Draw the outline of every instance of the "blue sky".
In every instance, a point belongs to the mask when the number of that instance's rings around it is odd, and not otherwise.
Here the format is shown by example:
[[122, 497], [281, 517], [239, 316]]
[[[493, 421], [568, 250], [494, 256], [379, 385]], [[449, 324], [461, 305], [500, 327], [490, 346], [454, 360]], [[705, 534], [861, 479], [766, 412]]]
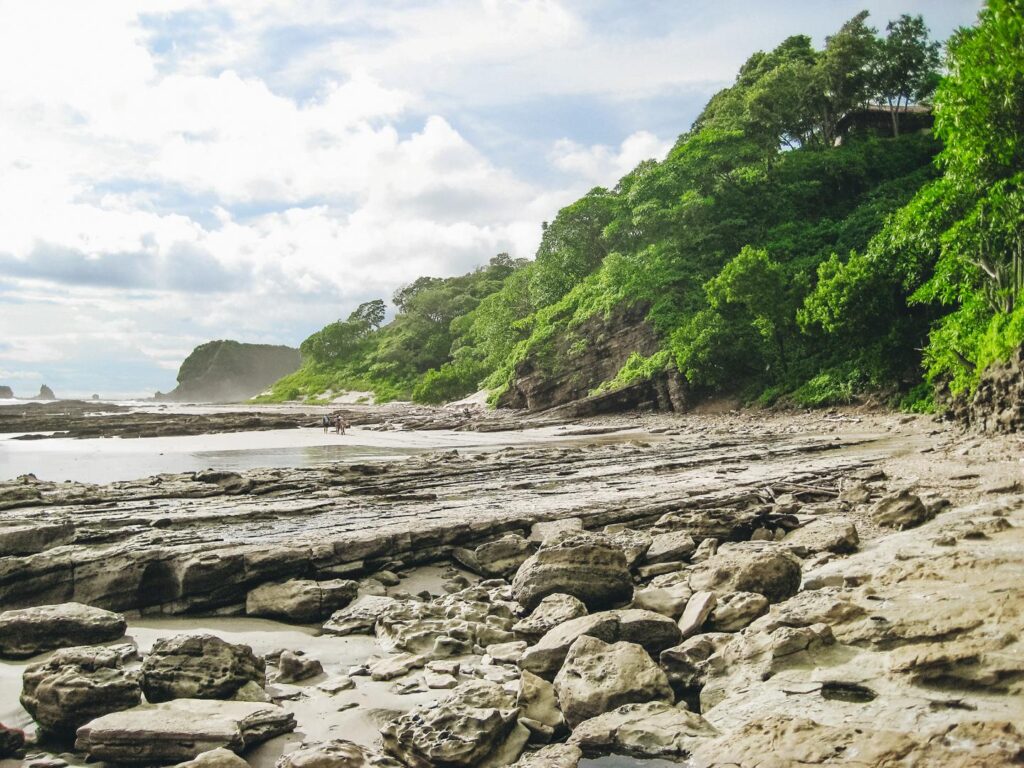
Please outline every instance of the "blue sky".
[[819, 41], [864, 7], [877, 27], [901, 13], [922, 13], [937, 39], [974, 19], [980, 2], [803, 0], [783, 3], [626, 0], [483, 0], [479, 2], [196, 0], [42, 4], [0, 0], [0, 382], [28, 395], [45, 381], [62, 396], [148, 394], [173, 387], [177, 366], [194, 345], [213, 338], [293, 344], [368, 298], [385, 297], [420, 274], [455, 275], [502, 251], [532, 257], [543, 221], [595, 184], [610, 185], [640, 160], [662, 155], [715, 91], [728, 83], [749, 54], [801, 32]]

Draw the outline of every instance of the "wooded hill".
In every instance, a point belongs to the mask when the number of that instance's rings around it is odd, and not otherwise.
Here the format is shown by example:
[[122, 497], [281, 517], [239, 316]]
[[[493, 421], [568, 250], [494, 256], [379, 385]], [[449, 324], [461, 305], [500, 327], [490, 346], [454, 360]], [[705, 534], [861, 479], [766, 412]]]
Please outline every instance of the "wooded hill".
[[384, 301], [371, 302], [302, 342], [303, 368], [275, 384], [270, 400], [314, 397], [327, 390], [372, 390], [379, 398], [442, 402], [488, 387], [492, 400], [543, 407], [583, 393], [610, 392], [642, 382], [668, 379], [687, 403], [718, 392], [739, 396], [747, 402], [819, 405], [847, 402], [868, 391], [915, 410], [931, 408], [934, 388], [969, 393], [986, 364], [1006, 357], [1024, 341], [1024, 311], [1017, 301], [1024, 284], [1024, 13], [1020, 1], [990, 0], [974, 28], [960, 30], [946, 43], [944, 58], [920, 17], [901, 16], [876, 31], [863, 12], [846, 23], [817, 50], [806, 35], [788, 38], [772, 51], [754, 53], [743, 66], [734, 84], [716, 94], [663, 161], [643, 161], [611, 189], [595, 188], [546, 223], [535, 260], [513, 260], [503, 253], [472, 273], [452, 278], [422, 277], [395, 294], [396, 317], [386, 325]]

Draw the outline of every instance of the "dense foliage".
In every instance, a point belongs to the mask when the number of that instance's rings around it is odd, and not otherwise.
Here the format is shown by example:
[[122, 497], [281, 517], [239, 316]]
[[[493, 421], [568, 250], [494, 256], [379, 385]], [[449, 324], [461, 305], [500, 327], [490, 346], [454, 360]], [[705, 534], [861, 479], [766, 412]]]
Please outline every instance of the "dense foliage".
[[[675, 367], [699, 393], [726, 392], [769, 403], [781, 398], [807, 406], [844, 402], [869, 388], [928, 404], [921, 376], [959, 390], [971, 387], [983, 365], [1007, 354], [1024, 337], [1024, 311], [1018, 301], [1024, 278], [1024, 142], [1024, 25], [1020, 0], [990, 0], [974, 29], [958, 31], [948, 44], [945, 78], [938, 77], [939, 49], [919, 16], [891, 20], [881, 35], [858, 13], [816, 50], [808, 36], [791, 36], [772, 51], [752, 54], [732, 85], [716, 94], [663, 161], [644, 161], [610, 189], [596, 188], [546, 223], [535, 261], [513, 261], [503, 254], [473, 273], [455, 278], [420, 278], [396, 294], [397, 316], [385, 326], [380, 301], [316, 333], [303, 343], [304, 369], [278, 383], [273, 396], [279, 399], [350, 389], [370, 389], [382, 398], [411, 396], [425, 403], [456, 399], [485, 385], [497, 395], [507, 386], [517, 364], [528, 357], [542, 369], [560, 365], [554, 350], [586, 345], [583, 321], [625, 305], [641, 306], [662, 344], [658, 354], [631, 357], [602, 390]], [[934, 96], [935, 131], [921, 130], [921, 108]]]

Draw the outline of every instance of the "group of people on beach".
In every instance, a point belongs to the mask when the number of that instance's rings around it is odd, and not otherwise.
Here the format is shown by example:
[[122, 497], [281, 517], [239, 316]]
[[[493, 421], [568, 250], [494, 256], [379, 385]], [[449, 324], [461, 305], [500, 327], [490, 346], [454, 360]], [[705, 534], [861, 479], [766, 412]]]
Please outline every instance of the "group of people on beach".
[[325, 435], [332, 427], [337, 435], [344, 435], [346, 430], [351, 425], [339, 414], [325, 414], [322, 418], [322, 424]]

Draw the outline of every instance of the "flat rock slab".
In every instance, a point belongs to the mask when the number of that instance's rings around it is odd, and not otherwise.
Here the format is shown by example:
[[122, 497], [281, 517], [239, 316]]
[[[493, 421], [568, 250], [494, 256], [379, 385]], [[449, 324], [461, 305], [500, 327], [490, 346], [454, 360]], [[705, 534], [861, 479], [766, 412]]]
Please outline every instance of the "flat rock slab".
[[273, 704], [193, 699], [178, 699], [160, 704], [146, 704], [132, 709], [103, 716], [81, 727], [77, 733], [76, 750], [86, 752], [92, 760], [135, 764], [185, 761], [190, 760], [209, 750], [225, 748], [237, 753], [276, 736], [295, 729], [294, 715]]
[[0, 657], [13, 659], [26, 658], [57, 648], [98, 644], [119, 639], [124, 636], [127, 626], [125, 618], [119, 614], [78, 603], [71, 602], [60, 604], [0, 612]]

